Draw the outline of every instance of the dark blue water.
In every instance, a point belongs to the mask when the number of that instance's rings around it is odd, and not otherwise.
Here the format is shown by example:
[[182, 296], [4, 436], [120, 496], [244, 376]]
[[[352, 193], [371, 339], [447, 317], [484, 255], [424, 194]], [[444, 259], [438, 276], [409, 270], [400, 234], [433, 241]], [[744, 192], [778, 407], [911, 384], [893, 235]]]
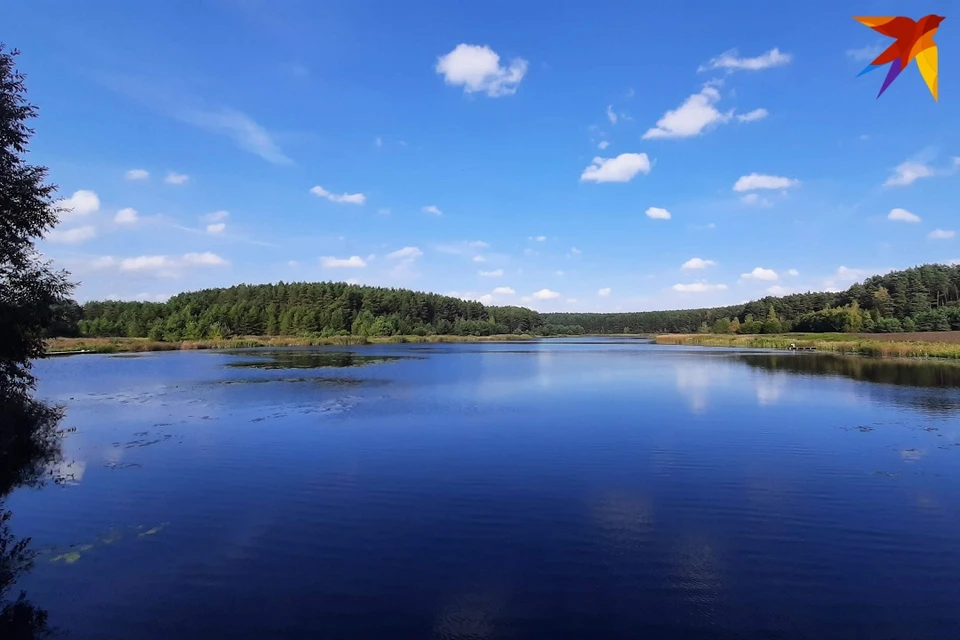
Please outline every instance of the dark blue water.
[[67, 406], [66, 460], [57, 471], [66, 484], [16, 490], [6, 501], [10, 528], [41, 554], [15, 587], [72, 638], [492, 638], [955, 639], [960, 637], [960, 376], [957, 368], [795, 354], [785, 356], [586, 340], [514, 344], [404, 345], [267, 353], [178, 352], [124, 357], [80, 356], [38, 362], [39, 395]]

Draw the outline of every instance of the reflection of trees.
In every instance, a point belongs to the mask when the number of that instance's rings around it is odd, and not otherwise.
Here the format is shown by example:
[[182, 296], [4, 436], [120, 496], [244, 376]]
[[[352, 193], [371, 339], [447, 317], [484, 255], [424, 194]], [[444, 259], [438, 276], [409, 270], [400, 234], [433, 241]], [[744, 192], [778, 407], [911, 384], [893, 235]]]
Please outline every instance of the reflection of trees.
[[[927, 412], [941, 414], [957, 411], [960, 407], [960, 396], [942, 393], [941, 389], [960, 389], [960, 364], [946, 362], [895, 360], [826, 354], [799, 354], [779, 355], [747, 354], [739, 357], [750, 366], [773, 371], [785, 371], [810, 375], [839, 376], [886, 386], [869, 387], [867, 392], [874, 396], [882, 396], [882, 400]], [[893, 388], [893, 386], [914, 387], [910, 390]]]
[[3, 509], [3, 501], [10, 492], [21, 486], [38, 486], [44, 482], [47, 468], [60, 459], [59, 423], [62, 416], [61, 409], [47, 406], [23, 394], [7, 389], [0, 399], [0, 637], [11, 640], [48, 637], [54, 633], [47, 625], [47, 613], [29, 602], [23, 592], [14, 596], [10, 592], [16, 581], [33, 567], [35, 553], [29, 548], [30, 538], [17, 539], [8, 526], [13, 513]]

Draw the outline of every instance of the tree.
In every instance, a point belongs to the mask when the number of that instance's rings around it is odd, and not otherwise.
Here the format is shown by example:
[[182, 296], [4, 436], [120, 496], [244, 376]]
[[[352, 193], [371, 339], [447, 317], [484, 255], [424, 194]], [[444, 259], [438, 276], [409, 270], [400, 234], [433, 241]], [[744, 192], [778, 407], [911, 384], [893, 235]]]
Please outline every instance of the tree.
[[713, 329], [713, 333], [718, 334], [725, 334], [731, 332], [731, 321], [727, 318], [719, 318], [714, 322]]
[[734, 317], [730, 323], [729, 330], [732, 333], [739, 333], [741, 328], [740, 322], [738, 317], [734, 316]]
[[67, 273], [53, 271], [49, 262], [42, 261], [34, 246], [34, 240], [41, 237], [57, 224], [59, 210], [53, 199], [56, 187], [46, 182], [47, 168], [27, 164], [24, 157], [33, 131], [26, 123], [37, 115], [36, 107], [27, 102], [24, 77], [15, 67], [16, 50], [8, 51], [0, 44], [0, 173], [0, 312], [0, 394], [25, 394], [35, 385], [30, 370], [30, 360], [44, 356], [44, 333], [56, 322], [55, 309], [64, 303], [72, 286], [67, 281]]

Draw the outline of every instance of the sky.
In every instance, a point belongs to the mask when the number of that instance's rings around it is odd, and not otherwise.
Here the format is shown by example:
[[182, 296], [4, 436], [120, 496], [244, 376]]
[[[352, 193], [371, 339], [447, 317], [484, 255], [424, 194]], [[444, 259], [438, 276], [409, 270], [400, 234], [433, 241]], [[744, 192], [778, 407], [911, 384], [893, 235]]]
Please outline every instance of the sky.
[[[47, 166], [66, 213], [38, 247], [77, 281], [76, 299], [162, 300], [182, 291], [237, 284], [329, 280], [421, 290], [546, 311], [626, 311], [711, 306], [806, 290], [842, 289], [876, 272], [960, 259], [960, 107], [960, 17], [945, 0], [777, 3], [754, 1], [606, 2], [507, 3], [209, 0], [154, 2], [37, 0], [5, 6], [8, 46], [18, 48], [31, 102], [39, 107], [29, 161]], [[855, 77], [892, 40], [851, 19], [853, 15], [904, 15], [916, 19], [930, 12], [947, 16], [939, 30], [940, 100], [935, 102], [913, 62], [878, 100], [886, 69]]]

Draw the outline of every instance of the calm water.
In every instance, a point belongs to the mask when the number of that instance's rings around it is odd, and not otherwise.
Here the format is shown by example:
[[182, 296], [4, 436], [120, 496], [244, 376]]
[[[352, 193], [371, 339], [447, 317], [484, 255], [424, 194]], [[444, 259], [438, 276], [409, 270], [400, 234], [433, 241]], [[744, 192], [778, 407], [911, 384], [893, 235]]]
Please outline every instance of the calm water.
[[67, 405], [66, 427], [78, 428], [66, 441], [65, 485], [15, 491], [6, 501], [10, 529], [41, 554], [15, 587], [72, 638], [518, 638], [957, 639], [960, 630], [960, 368], [797, 354], [773, 355], [585, 340], [518, 344], [400, 345], [354, 349], [168, 353], [121, 357], [81, 356], [38, 362], [41, 397]]

